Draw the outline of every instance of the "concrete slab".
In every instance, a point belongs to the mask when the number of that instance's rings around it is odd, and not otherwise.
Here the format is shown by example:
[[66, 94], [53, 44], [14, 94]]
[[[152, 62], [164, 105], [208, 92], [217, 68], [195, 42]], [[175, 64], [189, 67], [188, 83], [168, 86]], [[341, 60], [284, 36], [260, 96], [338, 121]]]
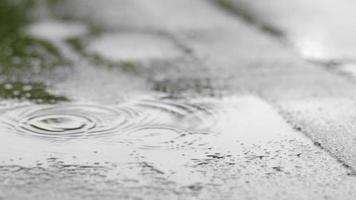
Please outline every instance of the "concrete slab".
[[[299, 199], [350, 198], [354, 196], [354, 177], [347, 175], [352, 173], [303, 135], [292, 129], [269, 104], [255, 96], [242, 96], [219, 99], [164, 100], [143, 99], [122, 104], [105, 106], [92, 104], [67, 104], [50, 106], [30, 105], [3, 110], [1, 117], [2, 134], [0, 155], [2, 164], [0, 168], [0, 189], [2, 197], [6, 199], [56, 199], [60, 198], [89, 199], [135, 198], [156, 199], [237, 199]], [[191, 112], [196, 108], [199, 112]]]
[[[102, 33], [122, 31], [158, 32], [168, 34], [184, 48], [189, 50], [185, 58], [143, 66], [136, 66], [139, 70], [132, 72], [93, 62], [87, 57], [63, 42], [57, 47], [74, 62], [73, 69], [52, 71], [64, 77], [61, 81], [49, 80], [58, 91], [71, 97], [72, 101], [66, 104], [48, 105], [20, 105], [16, 103], [3, 107], [1, 119], [3, 137], [1, 152], [0, 183], [1, 197], [13, 199], [58, 199], [62, 198], [87, 199], [317, 199], [347, 199], [355, 197], [355, 137], [352, 124], [355, 118], [353, 114], [354, 85], [347, 80], [304, 61], [297, 55], [260, 30], [225, 12], [206, 1], [172, 0], [143, 1], [139, 0], [101, 1], [76, 0], [66, 2], [63, 6], [65, 15], [93, 26], [98, 24]], [[128, 52], [127, 60], [134, 60], [136, 53]], [[299, 133], [306, 133], [312, 140]], [[108, 120], [114, 124], [101, 123]], [[16, 141], [19, 145], [12, 145]]]

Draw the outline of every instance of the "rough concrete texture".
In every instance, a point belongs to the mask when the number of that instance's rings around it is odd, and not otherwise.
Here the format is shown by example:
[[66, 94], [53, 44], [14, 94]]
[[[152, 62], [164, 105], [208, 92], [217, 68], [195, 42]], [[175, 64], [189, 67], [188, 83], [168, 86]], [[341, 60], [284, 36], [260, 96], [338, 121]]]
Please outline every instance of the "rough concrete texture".
[[[290, 47], [249, 21], [222, 8], [212, 1], [196, 0], [101, 0], [69, 0], [40, 6], [41, 13], [37, 23], [29, 24], [27, 31], [33, 37], [50, 42], [69, 63], [64, 67], [56, 67], [41, 75], [39, 80], [45, 83], [49, 92], [66, 97], [66, 101], [53, 104], [10, 99], [1, 101], [0, 199], [281, 199], [352, 199], [356, 194], [355, 161], [354, 108], [355, 86], [351, 79], [307, 61]], [[244, 2], [250, 11], [262, 4]], [[286, 29], [300, 26], [298, 22], [288, 21]], [[13, 92], [14, 85], [8, 84], [3, 88]], [[47, 30], [59, 30], [54, 38]], [[265, 12], [274, 11], [272, 4]], [[257, 19], [264, 12], [256, 11]]]

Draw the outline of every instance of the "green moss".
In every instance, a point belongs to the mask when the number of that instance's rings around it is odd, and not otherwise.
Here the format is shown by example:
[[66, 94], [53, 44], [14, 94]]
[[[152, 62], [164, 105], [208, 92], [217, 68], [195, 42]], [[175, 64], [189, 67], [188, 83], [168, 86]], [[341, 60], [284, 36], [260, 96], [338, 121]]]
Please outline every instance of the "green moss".
[[50, 43], [46, 41], [35, 39], [26, 35], [21, 34], [13, 37], [4, 38], [0, 44], [0, 67], [1, 73], [9, 76], [24, 73], [29, 73], [50, 68], [56, 66], [68, 65], [69, 61], [65, 60], [57, 49]]
[[66, 41], [76, 52], [83, 52], [84, 49], [84, 45], [81, 39], [77, 38], [71, 38]]
[[0, 3], [0, 72], [4, 75], [11, 76], [31, 73], [31, 72], [45, 69], [59, 65], [65, 65], [69, 63], [62, 57], [60, 53], [51, 43], [37, 39], [35, 39], [25, 33], [24, 29], [28, 23], [32, 21], [30, 12], [32, 11], [34, 4], [34, 0], [1, 0]]
[[5, 99], [24, 99], [36, 102], [37, 103], [55, 103], [63, 101], [67, 101], [68, 99], [62, 96], [53, 95], [48, 93], [46, 90], [45, 86], [41, 83], [28, 83], [15, 82], [11, 83], [4, 83], [0, 84], [0, 97], [4, 98]]
[[53, 95], [46, 91], [46, 86], [42, 83], [24, 83], [18, 80], [28, 79], [46, 69], [49, 69], [55, 66], [67, 65], [69, 62], [64, 59], [56, 48], [49, 42], [33, 38], [25, 33], [26, 26], [34, 20], [31, 16], [31, 12], [33, 11], [35, 4], [34, 0], [0, 0], [0, 73], [1, 77], [0, 88], [0, 97], [4, 99], [25, 99], [39, 103], [54, 103], [60, 101], [67, 101], [65, 97]]
[[28, 10], [31, 9], [34, 3], [33, 0], [1, 0], [0, 3], [0, 25], [1, 23], [0, 30], [0, 41], [5, 37], [18, 33], [23, 26], [30, 21], [28, 14]]
[[138, 67], [139, 67], [137, 63], [128, 61], [124, 61], [126, 62], [122, 62], [118, 63], [118, 67], [119, 65], [124, 71], [131, 72], [136, 72], [138, 71]]

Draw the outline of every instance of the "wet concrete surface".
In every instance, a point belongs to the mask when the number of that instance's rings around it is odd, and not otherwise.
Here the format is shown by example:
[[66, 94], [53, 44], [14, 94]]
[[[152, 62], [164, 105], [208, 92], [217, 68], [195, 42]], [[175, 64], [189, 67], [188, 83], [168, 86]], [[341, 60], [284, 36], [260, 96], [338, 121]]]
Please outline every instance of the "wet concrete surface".
[[[38, 52], [40, 65], [19, 72], [10, 66], [2, 76], [0, 110], [0, 199], [352, 199], [356, 193], [354, 137], [354, 84], [352, 79], [321, 67], [307, 61], [289, 46], [240, 17], [228, 12], [211, 1], [167, 0], [146, 1], [142, 0], [75, 0], [71, 1], [38, 1], [29, 15], [34, 17], [21, 29], [15, 29], [18, 34], [31, 38], [37, 44], [50, 44], [52, 59], [57, 61], [47, 66], [42, 60], [49, 58], [46, 49]], [[32, 54], [25, 54], [24, 60], [33, 61]]]
[[[354, 72], [354, 65], [352, 53], [353, 43], [353, 39], [351, 36], [354, 31], [351, 25], [354, 18], [351, 16], [353, 7], [351, 2], [345, 2], [327, 1], [320, 5], [315, 1], [291, 1], [289, 2], [273, 1], [267, 4], [264, 2], [250, 2], [237, 0], [235, 1], [222, 1], [225, 9], [230, 13], [239, 14], [240, 8], [244, 8], [245, 15], [255, 16], [248, 23], [260, 29], [262, 27], [269, 27], [274, 30], [278, 30], [279, 35], [268, 34], [286, 47], [294, 49], [298, 56], [319, 67], [325, 71], [329, 71], [329, 76], [338, 76], [346, 81], [341, 84], [334, 81], [340, 78], [322, 81], [326, 76], [316, 77], [312, 77], [314, 83], [312, 87], [324, 87], [324, 89], [320, 89], [312, 95], [306, 96], [302, 99], [295, 100], [289, 103], [277, 103], [280, 107], [282, 113], [286, 113], [286, 118], [291, 118], [291, 122], [297, 126], [299, 126], [316, 141], [335, 156], [347, 163], [351, 166], [355, 166], [353, 144], [354, 139], [353, 122], [354, 93], [352, 88], [355, 83]], [[324, 91], [322, 95], [318, 94], [320, 91]], [[288, 12], [292, 9], [296, 10], [293, 12]], [[304, 80], [309, 79], [304, 75]], [[308, 54], [308, 51], [314, 54]]]

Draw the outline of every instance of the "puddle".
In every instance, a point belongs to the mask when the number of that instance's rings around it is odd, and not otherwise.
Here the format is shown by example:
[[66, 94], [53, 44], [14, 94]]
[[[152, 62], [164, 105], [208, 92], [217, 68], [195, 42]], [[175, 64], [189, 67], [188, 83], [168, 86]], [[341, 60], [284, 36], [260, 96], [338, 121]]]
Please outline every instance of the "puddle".
[[[176, 102], [169, 100], [163, 100], [145, 99], [117, 105], [105, 106], [94, 104], [79, 104], [71, 103], [52, 105], [33, 105], [19, 106], [12, 110], [6, 109], [6, 117], [2, 120], [8, 127], [18, 133], [28, 135], [32, 135], [57, 139], [65, 139], [79, 137], [85, 138], [92, 137], [97, 137], [109, 134], [116, 134], [120, 135], [124, 132], [128, 132], [124, 137], [131, 135], [135, 135], [150, 139], [160, 141], [159, 137], [166, 135], [171, 135], [174, 137], [165, 142], [172, 141], [175, 137], [185, 135], [194, 130], [204, 130], [202, 126], [204, 124], [213, 123], [209, 126], [213, 126], [216, 119], [212, 109], [209, 109], [210, 104]], [[180, 129], [175, 127], [178, 120], [180, 123]]]
[[[278, 145], [290, 141], [311, 146], [311, 142], [298, 133], [294, 132], [274, 110], [266, 103], [255, 97], [239, 97], [217, 100], [213, 99], [179, 100], [159, 99], [139, 99], [125, 103], [105, 106], [92, 104], [77, 104], [71, 103], [52, 105], [26, 105], [13, 108], [4, 107], [1, 118], [1, 140], [0, 160], [4, 163], [18, 164], [24, 166], [32, 166], [39, 161], [43, 162], [51, 156], [67, 163], [84, 165], [96, 163], [108, 163], [117, 165], [121, 168], [126, 168], [128, 163], [147, 163], [143, 166], [136, 167], [134, 171], [149, 166], [154, 177], [161, 176], [178, 183], [189, 183], [209, 181], [211, 177], [201, 174], [200, 166], [208, 165], [215, 160], [222, 160], [230, 165], [239, 165], [230, 157], [244, 156], [246, 149], [256, 149], [266, 147], [278, 150]], [[140, 179], [141, 172], [130, 173], [134, 179]], [[167, 163], [167, 159], [174, 161]]]
[[7, 124], [19, 133], [23, 134], [34, 135], [42, 137], [49, 137], [61, 139], [76, 137], [83, 137], [97, 135], [103, 135], [117, 132], [126, 127], [129, 126], [128, 123], [139, 121], [139, 117], [138, 114], [131, 110], [123, 107], [115, 109], [108, 107], [96, 105], [77, 105], [66, 104], [62, 105], [47, 106], [43, 105], [33, 105], [15, 109], [13, 112], [10, 112], [5, 124]]
[[111, 61], [118, 62], [130, 61], [159, 60], [165, 60], [180, 57], [182, 53], [177, 45], [171, 40], [160, 35], [145, 33], [123, 32], [121, 33], [116, 33], [106, 34], [102, 35], [97, 38], [93, 38], [93, 41], [89, 45], [87, 49], [88, 52], [98, 55], [103, 58]]
[[[46, 92], [42, 83], [22, 84], [26, 82], [6, 81], [0, 87], [0, 96], [7, 98], [0, 103], [0, 198], [36, 199], [45, 197], [67, 199], [73, 198], [106, 199], [144, 198], [151, 199], [229, 199], [233, 197], [245, 197], [253, 199], [271, 199], [293, 197], [313, 198], [322, 189], [331, 194], [336, 190], [354, 184], [346, 175], [347, 170], [301, 134], [293, 130], [267, 102], [255, 96], [237, 96], [221, 98], [184, 98], [162, 97], [162, 93], [150, 93], [148, 83], [136, 74], [128, 74], [117, 68], [109, 68], [104, 64], [94, 65], [64, 41], [71, 38], [81, 41], [79, 37], [88, 33], [84, 25], [65, 21], [42, 21], [28, 25], [27, 33], [7, 44], [10, 50], [8, 66], [34, 66], [39, 71], [46, 66], [65, 65], [63, 57], [74, 62], [72, 67], [52, 69], [55, 75], [66, 74], [64, 80], [53, 80], [47, 76], [49, 84], [68, 98], [60, 99]], [[83, 50], [109, 61], [142, 61], [160, 59], [173, 59], [183, 55], [180, 47], [168, 37], [147, 33], [120, 32], [121, 28], [110, 28], [118, 32], [96, 36]], [[162, 1], [160, 5], [139, 0], [133, 4], [141, 5], [155, 15], [153, 19], [159, 19], [161, 13], [172, 17], [161, 23], [151, 21], [159, 27], [166, 26], [173, 31], [192, 30], [215, 27], [229, 27], [234, 20], [220, 15], [215, 9], [202, 1], [193, 2], [188, 10], [201, 12], [197, 18], [188, 17], [196, 12], [187, 12], [186, 2]], [[88, 3], [95, 12], [88, 15], [108, 16], [96, 6], [111, 7], [108, 17], [117, 16], [117, 9], [125, 5], [112, 0], [99, 3], [92, 1], [76, 1], [83, 10]], [[128, 24], [133, 22], [120, 19], [113, 17]], [[39, 105], [36, 99], [46, 99]], [[355, 190], [343, 189], [344, 193]], [[171, 14], [171, 8], [178, 8]], [[127, 5], [131, 5], [131, 1], [125, 1]], [[196, 23], [210, 21], [214, 23]], [[21, 51], [31, 46], [28, 51]], [[210, 86], [210, 80], [205, 84]]]
[[[0, 180], [9, 180], [0, 183], [0, 189], [3, 184], [13, 188], [19, 184], [27, 185], [30, 179], [34, 185], [28, 188], [37, 194], [49, 185], [51, 192], [58, 193], [57, 189], [76, 194], [86, 194], [90, 191], [104, 190], [103, 194], [123, 195], [126, 191], [131, 198], [133, 188], [140, 196], [146, 191], [154, 191], [155, 198], [157, 190], [190, 195], [194, 193], [210, 192], [216, 189], [223, 191], [237, 184], [242, 186], [241, 190], [246, 192], [260, 190], [262, 196], [267, 191], [265, 187], [277, 181], [291, 186], [290, 180], [299, 190], [305, 186], [304, 177], [308, 177], [308, 184], [328, 184], [345, 173], [345, 169], [326, 153], [322, 151], [303, 135], [294, 131], [269, 104], [256, 97], [250, 96], [242, 96], [217, 99], [209, 98], [185, 99], [152, 98], [148, 97], [133, 99], [114, 104], [76, 103], [70, 102], [53, 105], [21, 104], [1, 104], [0, 127]], [[68, 189], [66, 181], [71, 183]], [[11, 197], [14, 192], [9, 192]]]

